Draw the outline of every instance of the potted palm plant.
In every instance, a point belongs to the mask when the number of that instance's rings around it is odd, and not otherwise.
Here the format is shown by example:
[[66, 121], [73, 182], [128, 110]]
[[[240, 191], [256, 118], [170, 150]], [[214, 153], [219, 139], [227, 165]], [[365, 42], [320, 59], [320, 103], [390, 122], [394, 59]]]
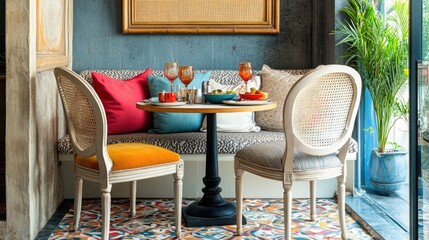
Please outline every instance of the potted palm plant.
[[406, 114], [407, 106], [398, 99], [398, 93], [404, 86], [408, 79], [404, 70], [408, 67], [408, 3], [403, 0], [395, 0], [392, 8], [392, 12], [386, 16], [382, 15], [377, 9], [376, 3], [369, 0], [350, 0], [347, 6], [339, 10], [346, 15], [347, 19], [338, 23], [338, 27], [335, 33], [339, 44], [345, 44], [347, 47], [343, 56], [347, 64], [351, 65], [361, 74], [364, 84], [371, 96], [376, 117], [377, 147], [373, 149], [370, 162], [370, 180], [376, 191], [384, 195], [390, 195], [401, 187], [406, 179], [407, 153], [404, 149], [388, 148], [388, 138], [393, 126], [398, 119]]

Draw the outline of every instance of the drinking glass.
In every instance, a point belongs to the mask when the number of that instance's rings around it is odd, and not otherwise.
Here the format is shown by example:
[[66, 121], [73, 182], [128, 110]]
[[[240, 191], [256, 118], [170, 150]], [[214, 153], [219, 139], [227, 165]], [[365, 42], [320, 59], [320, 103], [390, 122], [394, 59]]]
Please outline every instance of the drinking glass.
[[238, 74], [240, 77], [245, 83], [245, 92], [248, 92], [247, 83], [253, 76], [251, 63], [249, 62], [241, 62], [239, 66], [238, 73]]
[[193, 68], [192, 66], [180, 66], [179, 69], [179, 78], [181, 81], [185, 86], [185, 90], [186, 94], [185, 97], [187, 103], [188, 100], [188, 86], [192, 81], [194, 77], [194, 73]]
[[177, 83], [173, 85], [173, 90], [176, 94], [177, 98], [177, 101], [180, 101], [178, 102], [182, 101], [181, 92], [181, 84]]
[[164, 75], [170, 82], [170, 92], [173, 92], [173, 84], [174, 80], [178, 77], [178, 64], [175, 62], [166, 62], [164, 66]]

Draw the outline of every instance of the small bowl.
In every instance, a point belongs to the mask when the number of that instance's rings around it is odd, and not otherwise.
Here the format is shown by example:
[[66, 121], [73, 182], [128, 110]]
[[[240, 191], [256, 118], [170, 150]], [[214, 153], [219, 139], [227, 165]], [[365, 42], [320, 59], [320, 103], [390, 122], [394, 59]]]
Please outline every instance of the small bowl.
[[204, 98], [207, 102], [216, 104], [221, 103], [225, 100], [231, 100], [236, 97], [236, 94], [203, 94]]
[[240, 98], [242, 99], [249, 100], [257, 100], [261, 99], [264, 95], [265, 94], [254, 94], [248, 93], [250, 94], [240, 94]]
[[172, 102], [176, 102], [176, 93], [174, 92], [158, 92], [158, 96], [159, 102], [164, 102], [168, 103]]

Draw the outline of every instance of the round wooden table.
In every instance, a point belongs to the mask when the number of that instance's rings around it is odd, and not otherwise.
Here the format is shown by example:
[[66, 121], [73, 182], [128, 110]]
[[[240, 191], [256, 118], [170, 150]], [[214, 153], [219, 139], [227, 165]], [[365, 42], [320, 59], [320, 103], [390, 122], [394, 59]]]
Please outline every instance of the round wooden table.
[[[222, 190], [219, 186], [221, 179], [218, 174], [217, 130], [216, 117], [216, 113], [246, 112], [261, 111], [273, 109], [277, 107], [277, 103], [270, 103], [259, 105], [237, 105], [215, 104], [188, 104], [177, 106], [156, 106], [149, 103], [137, 102], [136, 107], [142, 110], [154, 112], [198, 113], [205, 113], [207, 116], [207, 133], [206, 156], [206, 162], [205, 175], [203, 182], [205, 186], [202, 190], [203, 196], [199, 201], [195, 201], [186, 208], [183, 209], [183, 213], [187, 226], [191, 227], [208, 226], [231, 225], [236, 224], [236, 209], [235, 204], [224, 200], [220, 194]], [[246, 224], [246, 220], [243, 218], [243, 224]]]

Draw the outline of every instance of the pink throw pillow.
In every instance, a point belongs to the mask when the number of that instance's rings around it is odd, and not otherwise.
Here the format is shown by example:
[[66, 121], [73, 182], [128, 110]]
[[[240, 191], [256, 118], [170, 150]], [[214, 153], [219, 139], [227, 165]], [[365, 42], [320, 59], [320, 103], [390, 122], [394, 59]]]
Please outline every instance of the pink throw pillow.
[[147, 68], [144, 72], [130, 79], [124, 80], [117, 80], [96, 72], [92, 72], [93, 86], [96, 92], [100, 98], [105, 109], [107, 120], [108, 134], [116, 134], [136, 132], [141, 132], [150, 129], [152, 125], [153, 118], [151, 113], [136, 108], [136, 102], [149, 98], [150, 96], [147, 79], [148, 75], [153, 73], [151, 68]]

